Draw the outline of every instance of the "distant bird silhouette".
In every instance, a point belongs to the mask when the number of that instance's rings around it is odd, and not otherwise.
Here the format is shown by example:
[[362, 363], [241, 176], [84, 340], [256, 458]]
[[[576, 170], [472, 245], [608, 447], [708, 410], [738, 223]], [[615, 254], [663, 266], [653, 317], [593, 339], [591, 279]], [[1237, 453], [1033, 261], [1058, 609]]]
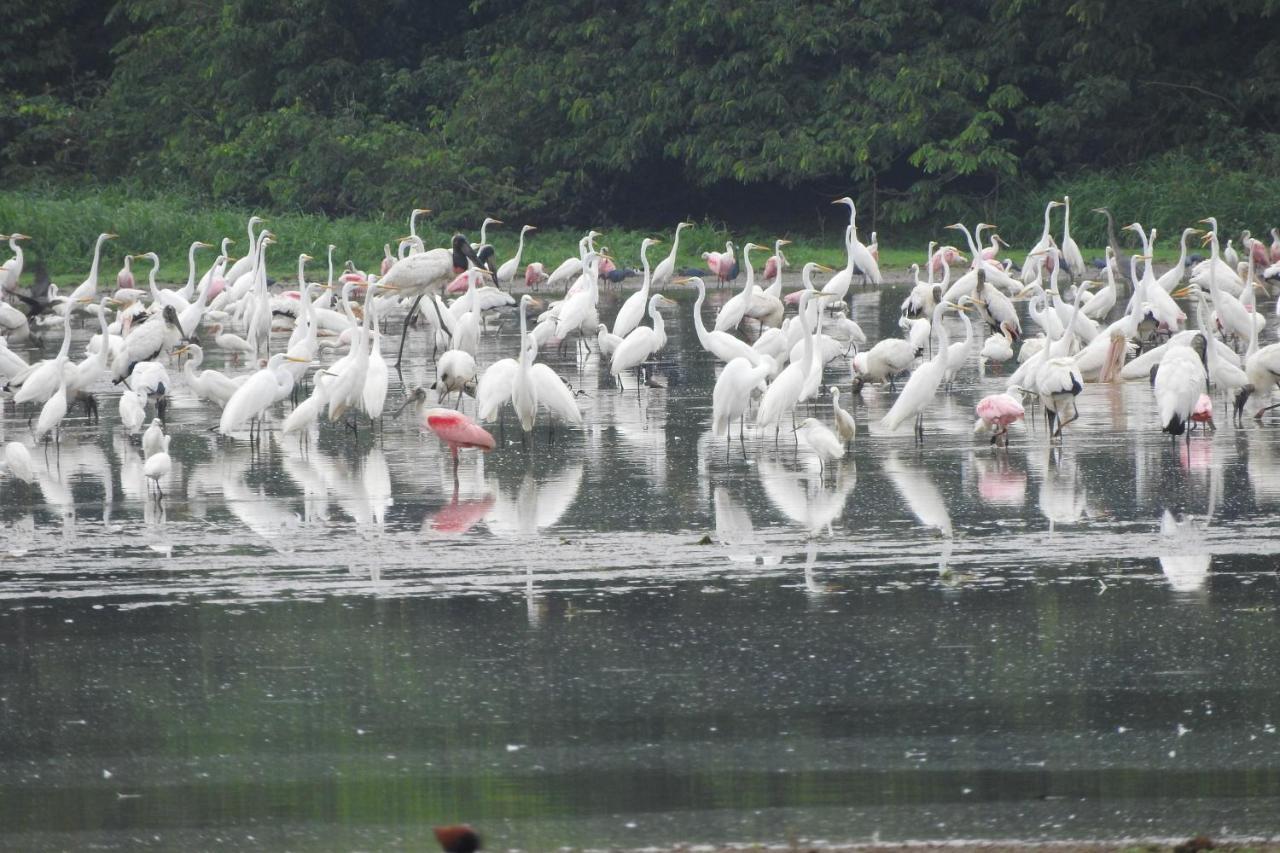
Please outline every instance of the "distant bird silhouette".
[[433, 829], [435, 835], [445, 853], [474, 853], [481, 848], [481, 840], [479, 836], [469, 825], [462, 824], [439, 827]]

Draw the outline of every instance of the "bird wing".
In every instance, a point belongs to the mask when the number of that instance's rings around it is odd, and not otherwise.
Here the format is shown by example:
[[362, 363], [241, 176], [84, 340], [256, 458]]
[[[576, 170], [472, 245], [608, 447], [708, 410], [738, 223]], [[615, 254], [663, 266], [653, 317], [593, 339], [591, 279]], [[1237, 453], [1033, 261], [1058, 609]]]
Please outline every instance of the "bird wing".
[[529, 370], [530, 381], [534, 384], [537, 401], [549, 411], [563, 420], [577, 426], [583, 425], [583, 418], [574, 395], [552, 368], [542, 363], [534, 363]]

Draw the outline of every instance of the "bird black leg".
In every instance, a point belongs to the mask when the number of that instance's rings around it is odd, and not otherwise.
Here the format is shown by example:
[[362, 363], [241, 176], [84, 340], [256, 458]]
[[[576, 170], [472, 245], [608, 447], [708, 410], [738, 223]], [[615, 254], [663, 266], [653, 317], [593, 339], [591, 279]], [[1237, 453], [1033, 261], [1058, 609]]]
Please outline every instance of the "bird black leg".
[[402, 361], [404, 348], [410, 326], [417, 313], [421, 301], [426, 292], [424, 292], [417, 297], [413, 303], [405, 319], [401, 340], [398, 351], [396, 365], [398, 369]]

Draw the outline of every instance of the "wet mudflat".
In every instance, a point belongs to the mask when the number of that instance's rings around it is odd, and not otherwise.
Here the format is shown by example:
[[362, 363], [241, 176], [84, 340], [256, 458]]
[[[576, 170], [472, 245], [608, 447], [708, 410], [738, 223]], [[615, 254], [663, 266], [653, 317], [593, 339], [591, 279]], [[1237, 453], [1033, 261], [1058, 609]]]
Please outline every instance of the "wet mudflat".
[[[456, 480], [447, 453], [406, 414], [370, 429], [326, 425], [304, 444], [266, 432], [260, 445], [215, 436], [215, 411], [176, 383], [168, 416], [175, 464], [161, 503], [148, 495], [139, 447], [120, 428], [113, 395], [103, 396], [101, 426], [69, 420], [60, 447], [36, 453], [37, 483], [0, 483], [0, 847], [11, 849], [427, 849], [433, 823], [468, 820], [499, 850], [742, 842], [1268, 836], [1280, 811], [1280, 592], [1277, 588], [1280, 428], [1267, 423], [1231, 428], [1218, 401], [1219, 430], [1176, 445], [1160, 434], [1148, 384], [1088, 385], [1080, 399], [1081, 418], [1051, 450], [1041, 427], [1016, 431], [1006, 452], [972, 436], [972, 404], [1004, 383], [970, 366], [927, 416], [925, 445], [877, 426], [894, 393], [869, 387], [850, 404], [860, 431], [844, 462], [825, 471], [787, 432], [724, 442], [708, 435], [716, 363], [697, 346], [687, 298], [666, 316], [671, 343], [656, 371], [668, 387], [618, 392], [599, 359], [549, 351], [542, 356], [579, 390], [588, 428], [521, 441], [510, 415], [495, 453], [464, 456]], [[892, 333], [902, 288], [856, 291], [855, 315], [872, 341]], [[481, 366], [517, 350], [512, 318], [484, 337]], [[431, 378], [421, 336], [413, 338], [404, 385]], [[26, 415], [5, 404], [5, 440], [26, 435]], [[827, 365], [826, 381], [849, 391], [848, 358]], [[828, 397], [813, 412], [829, 420]]]

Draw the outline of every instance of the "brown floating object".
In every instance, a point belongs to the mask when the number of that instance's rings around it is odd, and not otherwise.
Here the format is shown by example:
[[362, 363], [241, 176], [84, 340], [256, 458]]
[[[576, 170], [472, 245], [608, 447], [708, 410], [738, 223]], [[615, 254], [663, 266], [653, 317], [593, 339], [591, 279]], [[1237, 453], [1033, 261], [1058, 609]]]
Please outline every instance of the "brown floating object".
[[471, 826], [464, 824], [447, 826], [435, 827], [433, 831], [437, 839], [445, 853], [474, 853], [481, 848], [481, 839]]

